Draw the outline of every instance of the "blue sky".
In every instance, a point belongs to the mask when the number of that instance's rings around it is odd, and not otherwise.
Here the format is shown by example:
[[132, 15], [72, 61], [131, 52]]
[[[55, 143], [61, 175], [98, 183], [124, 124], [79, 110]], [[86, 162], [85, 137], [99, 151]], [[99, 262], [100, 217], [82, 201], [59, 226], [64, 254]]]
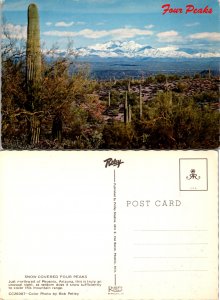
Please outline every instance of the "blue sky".
[[[112, 40], [117, 40], [134, 41], [140, 44], [147, 45], [154, 47], [167, 47], [196, 48], [209, 50], [218, 50], [220, 43], [220, 26], [219, 28], [220, 5], [219, 0], [169, 0], [60, 0], [37, 0], [33, 1], [25, 0], [5, 0], [3, 4], [3, 16], [6, 23], [7, 30], [14, 36], [21, 38], [26, 36], [27, 14], [27, 6], [34, 1], [38, 6], [40, 18], [41, 42], [48, 48], [55, 44], [61, 49], [65, 49], [69, 39], [72, 40], [75, 47], [82, 47], [99, 43], [103, 43]], [[196, 8], [205, 8], [206, 5], [213, 10], [212, 14], [195, 14], [191, 13], [185, 14], [185, 8], [187, 4], [192, 4]], [[166, 14], [162, 15], [162, 11], [161, 5], [169, 3], [172, 8], [183, 8], [183, 14]]]

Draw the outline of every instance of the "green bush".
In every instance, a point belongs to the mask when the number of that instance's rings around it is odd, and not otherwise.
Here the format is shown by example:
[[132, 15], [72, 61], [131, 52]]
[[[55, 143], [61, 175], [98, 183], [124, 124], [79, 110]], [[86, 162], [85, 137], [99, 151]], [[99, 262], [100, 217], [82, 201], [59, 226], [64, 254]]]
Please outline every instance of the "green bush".
[[[142, 141], [142, 145], [139, 144], [139, 148], [144, 147], [148, 149], [178, 149], [201, 148], [217, 148], [219, 143], [218, 136], [218, 128], [220, 119], [218, 111], [214, 111], [208, 106], [201, 107], [197, 105], [193, 99], [170, 93], [160, 93], [146, 108], [144, 113], [146, 118], [141, 122], [136, 122], [135, 126], [136, 130], [136, 136], [139, 137], [139, 143]], [[145, 135], [145, 139], [143, 139], [143, 135]]]
[[103, 133], [103, 142], [101, 146], [102, 149], [132, 149], [133, 145], [133, 141], [135, 137], [135, 133], [133, 127], [129, 124], [125, 125], [124, 123], [118, 122], [113, 122], [113, 124], [108, 124], [104, 126]]
[[194, 96], [193, 94], [193, 98], [196, 102], [200, 103], [213, 102], [219, 102], [219, 92], [213, 91], [203, 91], [205, 92], [195, 94]]
[[159, 83], [162, 83], [166, 81], [166, 75], [162, 74], [158, 74], [155, 76], [155, 80]]

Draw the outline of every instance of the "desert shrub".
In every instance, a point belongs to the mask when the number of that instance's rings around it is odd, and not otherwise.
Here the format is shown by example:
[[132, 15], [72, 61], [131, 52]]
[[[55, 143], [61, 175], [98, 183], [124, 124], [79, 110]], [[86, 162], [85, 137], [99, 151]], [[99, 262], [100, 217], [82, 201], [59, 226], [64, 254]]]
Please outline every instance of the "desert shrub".
[[133, 143], [134, 137], [135, 139], [135, 133], [131, 124], [124, 125], [126, 124], [119, 122], [114, 122], [111, 124], [107, 124], [104, 126], [102, 139], [103, 137], [103, 142], [101, 146], [102, 149], [132, 149]]
[[[123, 94], [121, 94], [118, 90], [112, 89], [110, 91], [111, 95], [110, 93], [111, 99], [111, 106], [118, 106], [123, 100]], [[109, 95], [107, 95], [106, 98], [106, 103], [108, 103], [108, 99]]]
[[139, 104], [139, 96], [135, 93], [128, 93], [128, 104], [132, 105], [130, 106], [135, 106]]
[[193, 78], [196, 79], [197, 79], [201, 78], [201, 74], [197, 73], [195, 73]]
[[162, 74], [158, 74], [155, 76], [155, 80], [159, 83], [162, 83], [166, 81], [166, 75]]
[[176, 74], [171, 74], [173, 75], [169, 75], [168, 74], [167, 79], [171, 81], [175, 81], [180, 79], [180, 76]]
[[219, 100], [219, 92], [215, 91], [205, 91], [201, 93], [197, 93], [193, 95], [193, 99], [198, 103], [214, 102], [218, 102]]
[[150, 77], [147, 77], [144, 81], [143, 85], [147, 85], [155, 82], [155, 78], [152, 76], [148, 76]]
[[24, 143], [27, 137], [27, 131], [24, 130], [26, 127], [28, 117], [25, 113], [25, 104], [27, 99], [25, 91], [24, 68], [24, 64], [22, 60], [18, 62], [12, 59], [13, 58], [9, 58], [2, 62], [2, 111], [1, 109], [2, 117], [2, 143], [6, 142], [11, 141], [17, 145], [20, 138], [21, 143]]
[[172, 90], [178, 93], [182, 93], [186, 91], [187, 91], [188, 87], [188, 84], [186, 82], [182, 81], [178, 81], [175, 88]]
[[214, 111], [208, 106], [202, 108], [196, 104], [194, 100], [180, 95], [169, 93], [159, 93], [153, 102], [148, 104], [144, 112], [145, 116], [144, 120], [135, 123], [135, 132], [140, 148], [144, 147], [148, 149], [177, 149], [200, 148], [213, 148], [218, 147], [219, 142], [218, 137], [218, 125], [220, 120], [218, 111]]
[[42, 141], [47, 140], [53, 141], [52, 129], [55, 117], [59, 116], [62, 127], [62, 135], [73, 139], [88, 130], [88, 127], [98, 128], [103, 121], [102, 113], [104, 109], [104, 105], [101, 102], [96, 92], [97, 83], [89, 78], [86, 73], [80, 71], [71, 76], [69, 75], [68, 70], [72, 62], [67, 59], [59, 60], [55, 60], [49, 63], [45, 61], [43, 63], [43, 74], [37, 96], [35, 94], [35, 104], [34, 111], [30, 112], [25, 81], [25, 70], [24, 65], [8, 57], [4, 62], [2, 74], [2, 142], [4, 148], [18, 148], [23, 147], [26, 143], [26, 149], [28, 144], [28, 129], [30, 116], [34, 114], [38, 117], [41, 128], [39, 148], [46, 146]]

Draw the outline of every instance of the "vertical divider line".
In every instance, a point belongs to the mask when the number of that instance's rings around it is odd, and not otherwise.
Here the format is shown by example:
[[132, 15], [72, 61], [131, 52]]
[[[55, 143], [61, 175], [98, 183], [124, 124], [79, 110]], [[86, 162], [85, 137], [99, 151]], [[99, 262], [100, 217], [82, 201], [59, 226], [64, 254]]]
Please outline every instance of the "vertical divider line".
[[[219, 283], [220, 277], [220, 273], [219, 275], [220, 269], [219, 263], [220, 255], [219, 257], [220, 243], [219, 239], [220, 237], [220, 225], [219, 221], [220, 213], [220, 209], [219, 198], [220, 194], [219, 187], [220, 189], [219, 183], [220, 183], [219, 179], [220, 173], [220, 168], [219, 170], [220, 164], [219, 165], [220, 160], [219, 151], [217, 153], [218, 158], [217, 161], [217, 167], [218, 165], [217, 172], [217, 183], [218, 187], [217, 190], [218, 206], [218, 224], [218, 259], [217, 257], [218, 263], [218, 298], [219, 300], [220, 292], [220, 281]], [[208, 177], [209, 173], [208, 166], [208, 158], [207, 161], [207, 190], [208, 188]]]
[[117, 283], [117, 205], [116, 188], [116, 171], [114, 168], [114, 172], [113, 189], [113, 243], [114, 255], [113, 259], [114, 263], [114, 284], [116, 287]]

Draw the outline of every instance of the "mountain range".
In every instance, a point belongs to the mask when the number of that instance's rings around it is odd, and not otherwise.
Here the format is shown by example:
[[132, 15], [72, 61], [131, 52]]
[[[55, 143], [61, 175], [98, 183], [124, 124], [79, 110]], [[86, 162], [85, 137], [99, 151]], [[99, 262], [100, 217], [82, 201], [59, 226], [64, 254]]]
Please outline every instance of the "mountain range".
[[[201, 49], [181, 48], [176, 47], [172, 46], [157, 48], [152, 47], [148, 45], [142, 45], [133, 41], [110, 41], [105, 43], [100, 43], [86, 47], [76, 48], [76, 53], [81, 57], [119, 58], [176, 58], [184, 58], [188, 59], [195, 58], [220, 58], [220, 53], [215, 50], [211, 50], [207, 51]], [[65, 50], [58, 50], [56, 55], [61, 56], [65, 54]]]
[[90, 46], [72, 49], [69, 51], [58, 49], [51, 53], [51, 55], [47, 53], [47, 59], [62, 58], [70, 55], [74, 60], [77, 56], [76, 64], [72, 66], [71, 72], [75, 72], [79, 68], [86, 66], [89, 68], [91, 76], [95, 78], [108, 80], [111, 78], [119, 79], [129, 77], [139, 78], [143, 76], [148, 76], [160, 73], [186, 75], [192, 75], [207, 70], [212, 70], [212, 74], [219, 74], [220, 53], [215, 50], [206, 51], [202, 49], [178, 47], [171, 46], [160, 48], [155, 48], [148, 45], [142, 45], [132, 41], [111, 41], [104, 43], [100, 43]]

